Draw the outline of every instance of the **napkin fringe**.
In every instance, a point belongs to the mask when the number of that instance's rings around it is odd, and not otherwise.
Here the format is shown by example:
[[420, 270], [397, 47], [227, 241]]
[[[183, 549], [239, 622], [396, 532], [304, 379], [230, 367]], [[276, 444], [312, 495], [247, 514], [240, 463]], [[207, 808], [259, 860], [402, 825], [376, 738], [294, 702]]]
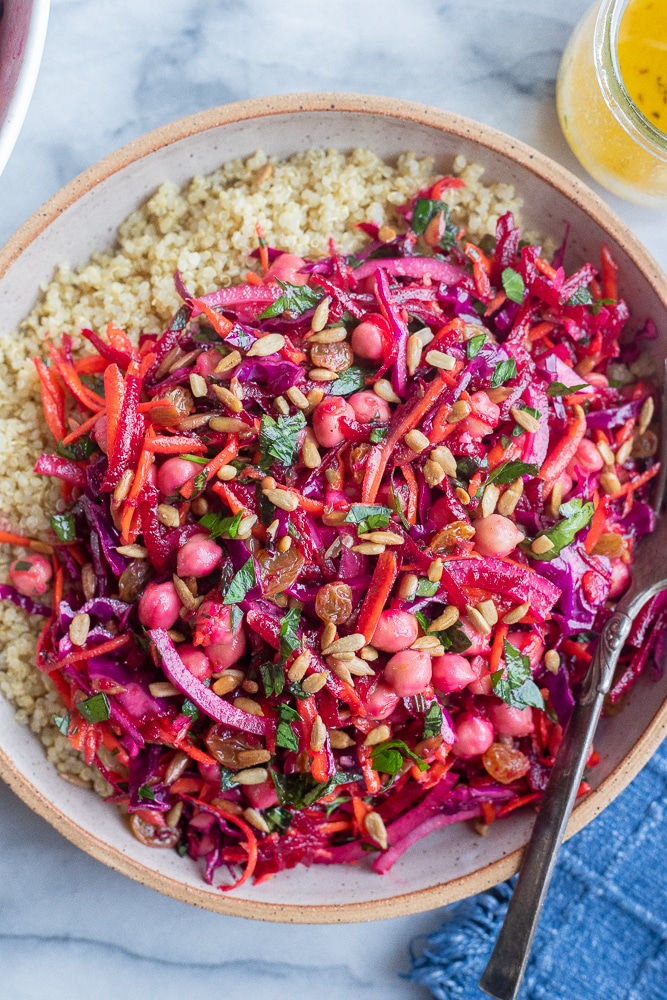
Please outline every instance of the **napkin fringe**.
[[[437, 1000], [464, 1000], [471, 997], [485, 966], [505, 916], [515, 880], [512, 879], [470, 899], [458, 903], [447, 910], [444, 924], [426, 939], [423, 952], [416, 956], [413, 943], [411, 950], [412, 969], [404, 978], [430, 989]], [[480, 990], [473, 995], [483, 997]]]

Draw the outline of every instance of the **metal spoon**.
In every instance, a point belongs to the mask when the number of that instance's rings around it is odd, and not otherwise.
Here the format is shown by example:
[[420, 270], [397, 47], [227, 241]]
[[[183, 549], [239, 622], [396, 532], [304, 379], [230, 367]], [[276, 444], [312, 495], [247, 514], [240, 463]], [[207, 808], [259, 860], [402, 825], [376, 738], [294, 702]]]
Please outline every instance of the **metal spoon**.
[[[521, 865], [519, 874], [500, 933], [479, 984], [482, 990], [498, 1000], [515, 1000], [523, 978], [534, 936], [581, 780], [601, 711], [605, 694], [610, 690], [618, 659], [635, 617], [646, 603], [667, 586], [667, 513], [659, 519], [655, 531], [643, 539], [638, 547], [631, 586], [604, 627], [559, 749]], [[667, 435], [663, 433], [662, 464], [654, 508], [659, 511], [662, 506], [667, 475]], [[663, 429], [667, 410], [667, 392], [663, 398]]]

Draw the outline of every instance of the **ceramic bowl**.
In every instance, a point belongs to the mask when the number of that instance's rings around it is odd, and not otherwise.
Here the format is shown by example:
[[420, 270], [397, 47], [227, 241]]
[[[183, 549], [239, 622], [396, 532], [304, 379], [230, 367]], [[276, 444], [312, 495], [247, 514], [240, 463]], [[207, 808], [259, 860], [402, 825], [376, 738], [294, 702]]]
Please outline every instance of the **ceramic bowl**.
[[0, 174], [4, 168], [14, 147], [29, 107], [42, 58], [50, 6], [50, 0], [0, 0]]
[[[59, 260], [82, 264], [94, 249], [110, 245], [118, 224], [166, 179], [182, 184], [194, 174], [210, 172], [224, 160], [248, 156], [258, 149], [282, 157], [311, 147], [370, 148], [386, 158], [407, 150], [435, 156], [436, 166], [446, 172], [457, 152], [486, 167], [485, 180], [512, 182], [525, 200], [524, 223], [534, 230], [560, 236], [569, 223], [568, 270], [599, 257], [600, 243], [606, 240], [619, 264], [622, 293], [638, 316], [650, 315], [667, 338], [667, 284], [658, 266], [613, 212], [578, 179], [534, 150], [481, 124], [430, 107], [374, 97], [334, 94], [309, 94], [251, 101], [219, 108], [173, 123], [135, 141], [79, 176], [36, 213], [0, 252], [0, 334], [8, 334], [35, 303], [40, 284], [50, 279]], [[488, 888], [515, 872], [535, 814], [524, 809], [495, 824], [485, 838], [478, 835], [466, 823], [444, 828], [412, 847], [385, 877], [363, 866], [297, 868], [228, 894], [206, 886], [195, 864], [171, 851], [148, 849], [131, 836], [120, 815], [94, 795], [59, 779], [32, 733], [14, 722], [14, 709], [0, 697], [0, 774], [24, 801], [76, 845], [117, 870], [174, 898], [219, 912], [257, 919], [305, 923], [358, 921], [391, 917], [430, 909]], [[590, 773], [591, 791], [576, 807], [569, 830], [571, 836], [605, 808], [647, 761], [663, 737], [667, 723], [667, 673], [660, 680], [643, 680], [634, 688], [621, 717], [602, 721], [596, 743], [603, 762]], [[667, 351], [667, 339], [654, 344], [661, 358]]]

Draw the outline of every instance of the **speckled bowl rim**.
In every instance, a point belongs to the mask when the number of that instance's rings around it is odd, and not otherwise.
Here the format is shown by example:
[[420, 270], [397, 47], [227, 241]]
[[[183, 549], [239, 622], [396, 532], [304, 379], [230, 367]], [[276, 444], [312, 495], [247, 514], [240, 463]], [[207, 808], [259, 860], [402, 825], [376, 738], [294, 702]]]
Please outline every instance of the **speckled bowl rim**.
[[[455, 136], [473, 141], [492, 152], [511, 159], [559, 191], [619, 242], [650, 284], [667, 311], [667, 280], [658, 264], [612, 209], [572, 173], [528, 145], [482, 123], [437, 108], [397, 99], [350, 93], [298, 93], [237, 102], [198, 113], [160, 127], [127, 144], [81, 173], [32, 215], [0, 251], [0, 277], [54, 219], [103, 180], [159, 148], [222, 125], [275, 116], [305, 112], [357, 113], [374, 115], [429, 126]], [[60, 812], [14, 764], [0, 748], [0, 776], [23, 801], [77, 847], [126, 876], [179, 901], [229, 915], [273, 922], [316, 924], [348, 923], [392, 918], [425, 911], [471, 896], [503, 881], [517, 871], [523, 850], [519, 849], [464, 876], [427, 888], [358, 903], [306, 906], [239, 899], [223, 893], [200, 892], [123, 854]], [[637, 775], [667, 735], [667, 700], [663, 702], [637, 742], [607, 777], [576, 806], [567, 831], [567, 839], [579, 831], [604, 810]]]

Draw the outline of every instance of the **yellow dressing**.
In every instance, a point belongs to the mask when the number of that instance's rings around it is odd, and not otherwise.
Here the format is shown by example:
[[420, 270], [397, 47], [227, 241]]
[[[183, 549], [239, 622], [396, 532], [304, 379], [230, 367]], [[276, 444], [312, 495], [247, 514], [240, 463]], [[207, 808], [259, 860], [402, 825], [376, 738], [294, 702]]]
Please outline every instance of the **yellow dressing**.
[[619, 65], [625, 85], [632, 99], [647, 119], [663, 132], [667, 133], [667, 5], [664, 0], [630, 0], [621, 20], [618, 39], [618, 51]]
[[[629, 200], [649, 205], [667, 207], [667, 152], [653, 150], [650, 143], [627, 124], [627, 107], [631, 103], [625, 97], [625, 106], [620, 91], [611, 98], [603, 93], [597, 71], [594, 38], [598, 13], [606, 7], [606, 17], [621, 0], [598, 0], [582, 19], [570, 38], [562, 57], [557, 82], [557, 107], [562, 130], [573, 152], [591, 176], [613, 192]], [[654, 39], [658, 37], [652, 26], [667, 23], [667, 0], [630, 0], [622, 18], [634, 9], [639, 10]], [[658, 110], [664, 112], [661, 141], [667, 143], [667, 104], [663, 105], [661, 89]], [[667, 69], [664, 74], [658, 70], [654, 75], [656, 87], [667, 84]], [[634, 64], [638, 67], [635, 78], [652, 77], [638, 71], [648, 64], [644, 58]], [[631, 93], [632, 70], [626, 70], [628, 81], [623, 80], [626, 92]], [[653, 46], [648, 62], [649, 70], [657, 69]], [[632, 33], [627, 36], [635, 39], [639, 33], [632, 18]], [[640, 114], [649, 119], [650, 109], [648, 102]], [[644, 95], [647, 102], [652, 91], [647, 87]], [[608, 100], [617, 105], [613, 111]], [[614, 73], [610, 65], [606, 73]], [[663, 54], [667, 57], [667, 42]], [[654, 116], [651, 121], [659, 127]], [[667, 40], [667, 31], [662, 37]]]

